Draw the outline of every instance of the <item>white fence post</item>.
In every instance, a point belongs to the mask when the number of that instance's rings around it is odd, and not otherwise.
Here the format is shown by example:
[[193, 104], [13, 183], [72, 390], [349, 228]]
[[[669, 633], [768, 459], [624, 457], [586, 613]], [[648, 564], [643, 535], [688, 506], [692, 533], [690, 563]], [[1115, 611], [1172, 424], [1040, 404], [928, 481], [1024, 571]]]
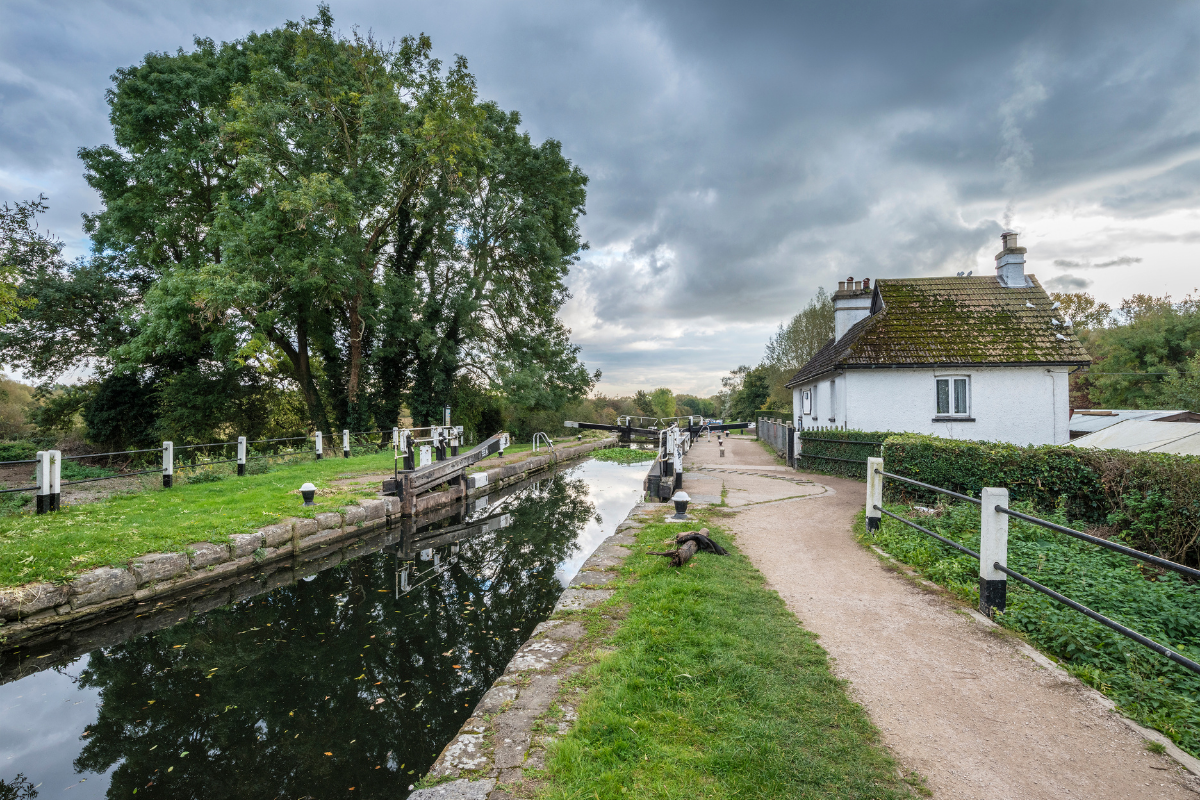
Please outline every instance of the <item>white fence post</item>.
[[343, 457], [348, 459], [350, 456], [350, 434], [349, 430], [343, 430], [342, 435], [342, 443]]
[[873, 531], [880, 529], [882, 513], [878, 509], [882, 509], [884, 476], [881, 474], [884, 470], [884, 463], [882, 458], [868, 457], [867, 466], [866, 530]]
[[62, 459], [61, 452], [53, 449], [50, 453], [50, 511], [58, 511], [60, 507], [61, 489], [61, 463]]
[[246, 471], [247, 445], [247, 440], [245, 436], [239, 436], [237, 442], [237, 476], [244, 476]]
[[323, 455], [322, 438], [322, 433], [318, 430], [315, 434], [315, 456], [316, 460], [321, 460]]
[[162, 476], [164, 488], [171, 488], [173, 483], [173, 442], [164, 440], [162, 452]]
[[984, 487], [981, 492], [981, 532], [979, 580], [980, 600], [979, 611], [991, 619], [997, 610], [1003, 612], [1006, 606], [1006, 575], [994, 567], [995, 563], [1007, 567], [1008, 515], [996, 510], [997, 507], [1008, 509], [1009, 495], [1007, 488]]
[[37, 462], [35, 470], [37, 487], [36, 502], [36, 514], [43, 514], [49, 511], [50, 482], [49, 451], [38, 451], [36, 455]]

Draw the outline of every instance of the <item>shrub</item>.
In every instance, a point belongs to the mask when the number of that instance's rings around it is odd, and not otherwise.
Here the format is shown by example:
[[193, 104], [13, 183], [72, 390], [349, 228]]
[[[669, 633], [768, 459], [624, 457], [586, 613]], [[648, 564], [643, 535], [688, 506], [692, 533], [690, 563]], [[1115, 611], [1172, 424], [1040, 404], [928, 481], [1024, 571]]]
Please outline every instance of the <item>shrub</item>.
[[[1019, 446], [1005, 443], [952, 440], [913, 434], [889, 436], [882, 450], [887, 471], [976, 497], [983, 486], [1008, 487], [1011, 501], [1027, 501], [1044, 512], [1061, 505], [1068, 518], [1096, 526], [1112, 525], [1131, 546], [1191, 565], [1200, 564], [1200, 458], [1194, 456], [1079, 448], [1067, 446]], [[887, 484], [889, 497], [925, 501], [936, 500], [932, 493], [892, 481]]]

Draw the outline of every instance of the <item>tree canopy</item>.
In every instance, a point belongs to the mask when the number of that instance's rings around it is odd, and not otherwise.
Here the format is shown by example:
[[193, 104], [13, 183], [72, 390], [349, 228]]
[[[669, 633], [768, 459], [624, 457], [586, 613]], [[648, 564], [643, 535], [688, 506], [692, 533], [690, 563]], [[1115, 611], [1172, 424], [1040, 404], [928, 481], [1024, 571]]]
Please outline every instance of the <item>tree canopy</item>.
[[[419, 424], [440, 416], [441, 405], [470, 402], [463, 394], [491, 393], [530, 409], [554, 409], [585, 394], [600, 376], [587, 373], [556, 314], [568, 296], [563, 280], [585, 246], [578, 229], [587, 179], [551, 139], [536, 145], [520, 128], [520, 116], [480, 99], [464, 58], [443, 66], [425, 35], [386, 46], [369, 36], [337, 34], [327, 6], [314, 17], [221, 45], [199, 38], [192, 52], [149, 53], [141, 64], [118, 71], [108, 95], [115, 145], [80, 149], [88, 182], [100, 193], [104, 210], [84, 220], [96, 254], [85, 262], [24, 269], [20, 296], [40, 300], [5, 330], [0, 347], [7, 360], [48, 381], [89, 358], [105, 380], [133, 380], [154, 396], [159, 427], [174, 428], [195, 417], [252, 426], [246, 413], [281, 392], [298, 396], [301, 424], [317, 429], [391, 427], [405, 406]], [[37, 336], [38, 326], [62, 331], [59, 337]]]

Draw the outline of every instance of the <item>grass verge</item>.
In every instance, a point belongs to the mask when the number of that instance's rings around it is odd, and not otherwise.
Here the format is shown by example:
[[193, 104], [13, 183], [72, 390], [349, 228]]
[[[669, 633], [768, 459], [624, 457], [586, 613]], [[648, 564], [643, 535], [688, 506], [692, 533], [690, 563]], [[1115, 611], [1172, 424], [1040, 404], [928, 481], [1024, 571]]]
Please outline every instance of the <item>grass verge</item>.
[[[1200, 677], [1057, 602], [1014, 581], [1009, 581], [1006, 612], [997, 615], [998, 623], [1023, 635], [1030, 643], [1059, 660], [1069, 672], [1112, 699], [1123, 713], [1140, 723], [1163, 732], [1191, 755], [1200, 756]], [[1178, 574], [1161, 572], [1130, 558], [1016, 519], [1009, 519], [1008, 567], [1189, 657], [1200, 661], [1200, 587], [1185, 583]], [[876, 545], [974, 607], [978, 606], [978, 561], [886, 516], [878, 532], [866, 533], [861, 512], [856, 527], [859, 540]], [[979, 509], [963, 502], [936, 507], [934, 514], [918, 517], [912, 506], [887, 506], [889, 511], [911, 519], [952, 540], [979, 551]], [[1060, 512], [1038, 515], [1062, 525], [1071, 525]], [[1037, 513], [1025, 503], [1013, 506], [1027, 514]]]
[[628, 612], [606, 645], [616, 649], [575, 680], [589, 689], [573, 729], [549, 750], [540, 798], [738, 798], [829, 797], [888, 798], [911, 796], [915, 790], [902, 779], [863, 709], [848, 698], [845, 683], [833, 677], [827, 656], [813, 634], [801, 628], [778, 595], [764, 587], [764, 579], [716, 525], [721, 510], [708, 509], [696, 513], [718, 541], [733, 553], [729, 558], [700, 554], [681, 570], [668, 567], [666, 558], [647, 555], [680, 528], [663, 523], [649, 524], [638, 534], [638, 545], [623, 569], [627, 579], [610, 602]]
[[[61, 581], [98, 566], [119, 565], [148, 552], [180, 551], [188, 544], [201, 541], [226, 542], [230, 534], [249, 532], [288, 516], [311, 517], [320, 512], [336, 510], [361, 497], [377, 495], [378, 488], [367, 490], [336, 488], [330, 484], [342, 477], [392, 471], [392, 454], [387, 451], [348, 460], [334, 458], [276, 465], [267, 473], [236, 477], [230, 464], [226, 477], [175, 486], [171, 489], [153, 488], [82, 505], [65, 507], [60, 512], [43, 515], [23, 514], [0, 517], [0, 586], [13, 586], [36, 581]], [[304, 508], [297, 488], [307, 480], [318, 487], [315, 507]]]

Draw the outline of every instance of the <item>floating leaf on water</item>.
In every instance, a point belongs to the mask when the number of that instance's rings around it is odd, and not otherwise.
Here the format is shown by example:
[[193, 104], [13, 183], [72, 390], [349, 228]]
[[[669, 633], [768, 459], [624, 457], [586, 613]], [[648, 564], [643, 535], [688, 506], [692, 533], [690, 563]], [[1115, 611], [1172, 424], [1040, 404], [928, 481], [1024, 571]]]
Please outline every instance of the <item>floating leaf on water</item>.
[[356, 678], [354, 679], [357, 680], [364, 679], [365, 677], [365, 672], [364, 674], [359, 676]]

